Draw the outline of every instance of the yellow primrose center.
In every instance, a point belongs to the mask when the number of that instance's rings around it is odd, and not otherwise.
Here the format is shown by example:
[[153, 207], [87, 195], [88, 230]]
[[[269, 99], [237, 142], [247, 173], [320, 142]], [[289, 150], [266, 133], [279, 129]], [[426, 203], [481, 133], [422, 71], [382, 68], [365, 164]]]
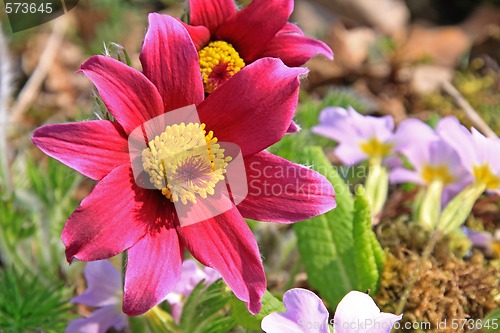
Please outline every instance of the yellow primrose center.
[[218, 86], [226, 81], [243, 68], [245, 64], [243, 60], [231, 44], [223, 41], [213, 41], [198, 52], [199, 56], [200, 68], [203, 78], [204, 88], [207, 93], [212, 93]]
[[484, 164], [480, 166], [474, 166], [473, 169], [473, 174], [476, 181], [485, 185], [487, 189], [494, 190], [492, 189], [497, 189], [500, 185], [500, 177], [494, 174], [488, 164]]
[[387, 156], [391, 153], [393, 145], [389, 143], [384, 143], [380, 141], [377, 138], [373, 137], [370, 140], [360, 143], [360, 146], [361, 150], [371, 158], [382, 158]]
[[421, 175], [427, 184], [438, 181], [445, 185], [452, 183], [456, 178], [450, 173], [449, 168], [445, 165], [426, 165], [422, 170]]
[[142, 152], [143, 167], [150, 177], [151, 183], [167, 198], [174, 203], [180, 201], [184, 204], [188, 202], [196, 203], [197, 194], [202, 198], [213, 195], [216, 183], [224, 179], [224, 174], [231, 157], [224, 155], [224, 151], [217, 142], [212, 131], [206, 133], [205, 124], [194, 123], [167, 125], [164, 132], [154, 138]]

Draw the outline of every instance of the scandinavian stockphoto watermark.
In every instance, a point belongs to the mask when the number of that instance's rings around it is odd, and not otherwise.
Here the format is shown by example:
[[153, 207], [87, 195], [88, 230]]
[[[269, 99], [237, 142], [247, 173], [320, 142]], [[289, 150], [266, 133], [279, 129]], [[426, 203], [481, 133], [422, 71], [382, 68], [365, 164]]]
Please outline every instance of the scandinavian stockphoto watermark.
[[[173, 203], [182, 226], [197, 223], [224, 213], [240, 203], [249, 195], [253, 197], [276, 197], [287, 196], [307, 200], [320, 196], [332, 196], [353, 187], [348, 180], [346, 187], [333, 188], [329, 186], [322, 186], [313, 179], [320, 176], [307, 167], [294, 164], [275, 164], [257, 159], [245, 165], [240, 147], [232, 142], [220, 142], [217, 137], [217, 130], [214, 134], [200, 119], [195, 105], [190, 105], [158, 116], [146, 122], [130, 133], [128, 140], [129, 151], [135, 183], [140, 187], [160, 191], [162, 195]], [[334, 169], [330, 167], [324, 170], [315, 170], [329, 177], [328, 172], [334, 172], [344, 178], [363, 178], [368, 174], [366, 168], [350, 169]]]
[[150, 120], [138, 127], [129, 135], [128, 142], [133, 174], [137, 185], [143, 188], [158, 190], [174, 204], [181, 226], [197, 223], [219, 215], [231, 209], [247, 197], [248, 189], [245, 167], [240, 147], [235, 144], [227, 142], [219, 142], [215, 133], [205, 128], [205, 124], [200, 120], [195, 106], [192, 105], [165, 113]]
[[79, 0], [3, 0], [5, 12], [6, 12], [13, 33], [28, 29], [29, 29], [47, 22], [65, 14], [76, 6]]

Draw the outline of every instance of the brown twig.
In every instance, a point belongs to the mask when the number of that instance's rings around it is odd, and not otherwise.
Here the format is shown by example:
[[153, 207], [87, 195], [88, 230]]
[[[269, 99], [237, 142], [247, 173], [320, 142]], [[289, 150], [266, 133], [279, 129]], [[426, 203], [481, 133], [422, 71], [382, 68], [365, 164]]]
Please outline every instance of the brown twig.
[[442, 89], [449, 95], [453, 98], [456, 103], [465, 113], [467, 117], [478, 130], [488, 137], [493, 138], [497, 138], [497, 135], [488, 125], [462, 95], [450, 82], [444, 81], [442, 84]]
[[36, 99], [43, 83], [53, 63], [62, 43], [67, 26], [67, 14], [58, 18], [55, 22], [53, 30], [45, 47], [41, 55], [37, 66], [19, 94], [12, 108], [11, 121], [14, 122], [20, 122], [24, 113], [26, 112]]

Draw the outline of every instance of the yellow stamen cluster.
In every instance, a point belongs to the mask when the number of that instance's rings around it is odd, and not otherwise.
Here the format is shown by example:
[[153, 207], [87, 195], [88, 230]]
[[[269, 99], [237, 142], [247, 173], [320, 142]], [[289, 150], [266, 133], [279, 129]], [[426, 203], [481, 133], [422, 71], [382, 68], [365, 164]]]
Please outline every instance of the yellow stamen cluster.
[[440, 182], [445, 185], [452, 183], [456, 178], [450, 173], [449, 168], [445, 165], [426, 165], [422, 170], [421, 175], [428, 185], [433, 182]]
[[203, 198], [213, 194], [216, 183], [224, 179], [224, 174], [229, 161], [232, 160], [230, 156], [225, 157], [222, 149], [211, 131], [207, 134], [205, 128], [205, 124], [194, 123], [167, 125], [164, 132], [154, 138], [142, 152], [143, 169], [149, 174], [151, 183], [167, 198], [174, 203], [180, 201], [184, 204], [188, 202], [196, 203], [196, 196]]
[[384, 143], [378, 140], [377, 138], [373, 137], [367, 141], [360, 143], [360, 147], [363, 152], [368, 155], [370, 159], [381, 159], [389, 155], [392, 151], [393, 145], [389, 143]]
[[213, 41], [199, 51], [199, 57], [201, 73], [202, 73], [204, 86], [207, 93], [212, 93], [218, 86], [226, 81], [244, 67], [245, 63], [231, 44], [223, 41]]
[[473, 169], [473, 174], [476, 181], [485, 185], [487, 189], [491, 190], [496, 189], [500, 187], [500, 177], [494, 174], [488, 164], [484, 164], [480, 166], [474, 166]]

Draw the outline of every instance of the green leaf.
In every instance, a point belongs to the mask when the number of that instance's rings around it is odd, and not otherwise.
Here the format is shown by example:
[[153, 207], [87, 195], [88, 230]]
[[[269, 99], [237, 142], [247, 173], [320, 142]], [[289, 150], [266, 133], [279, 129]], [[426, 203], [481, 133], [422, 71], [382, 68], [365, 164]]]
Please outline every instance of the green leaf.
[[233, 296], [231, 300], [231, 312], [232, 316], [237, 323], [239, 325], [247, 329], [252, 330], [261, 331], [261, 322], [264, 317], [273, 312], [284, 312], [285, 308], [282, 302], [272, 295], [270, 292], [266, 291], [262, 299], [262, 308], [260, 312], [256, 315], [251, 315], [248, 311], [246, 304]]
[[224, 333], [229, 331], [236, 326], [236, 322], [231, 318], [227, 316], [228, 306], [231, 299], [232, 295], [228, 290], [225, 283], [220, 279], [209, 286], [205, 286], [204, 281], [201, 281], [192, 292], [184, 305], [179, 325], [181, 329], [180, 332], [200, 333], [217, 332]]
[[67, 300], [69, 293], [62, 285], [47, 285], [43, 283], [35, 276], [30, 275], [28, 272], [21, 272], [12, 268], [0, 269], [0, 327], [4, 332], [13, 333], [19, 333], [37, 331], [41, 331], [51, 333], [62, 332], [67, 324], [69, 317], [70, 304]]
[[353, 246], [353, 233], [352, 216], [354, 201], [349, 188], [338, 173], [332, 166], [322, 151], [320, 147], [309, 147], [299, 154], [299, 163], [309, 165], [324, 175], [332, 184], [335, 190], [337, 206], [334, 210], [306, 221], [294, 224], [294, 230], [297, 236], [299, 253], [308, 273], [308, 279], [311, 286], [317, 289], [321, 294], [332, 306], [336, 306], [347, 292], [354, 289], [357, 285], [353, 255], [347, 255]]
[[370, 205], [365, 195], [364, 196], [364, 190], [356, 193], [354, 204], [353, 227], [353, 235], [354, 239], [352, 256], [353, 254], [356, 270], [357, 282], [356, 289], [362, 291], [371, 290], [375, 292], [379, 278], [379, 271], [373, 245], [373, 234], [371, 222], [372, 219]]
[[494, 333], [499, 331], [500, 329], [500, 309], [496, 309], [488, 314], [481, 322], [483, 330], [484, 333]]
[[330, 163], [319, 147], [308, 147], [297, 153], [299, 163], [309, 165], [314, 169], [323, 174], [333, 185], [336, 195], [337, 207], [333, 210], [304, 222], [294, 224], [299, 252], [307, 272], [310, 285], [319, 291], [322, 297], [326, 299], [332, 307], [335, 307], [348, 292], [354, 289], [364, 291], [368, 289], [375, 291], [384, 265], [384, 253], [371, 228], [371, 211], [367, 198], [363, 195], [357, 195], [354, 200], [349, 188], [337, 171]]
[[470, 214], [475, 203], [485, 189], [484, 185], [476, 183], [467, 187], [450, 201], [445, 208], [444, 208], [437, 226], [437, 230], [444, 232], [445, 234], [450, 232], [462, 225]]
[[371, 204], [372, 210], [374, 216], [378, 216], [384, 206], [387, 199], [389, 179], [388, 173], [386, 168], [380, 164], [372, 164], [369, 169], [369, 173], [365, 185], [366, 191], [366, 195], [370, 204]]
[[378, 276], [377, 287], [373, 292], [375, 293], [377, 290], [380, 283], [385, 262], [385, 253], [374, 232], [372, 231], [370, 234], [370, 241], [374, 256], [378, 273]]
[[443, 183], [439, 181], [434, 181], [426, 187], [425, 193], [423, 199], [419, 208], [419, 217], [418, 221], [422, 226], [428, 230], [433, 231], [438, 222], [440, 217], [441, 211], [441, 200], [443, 189]]

